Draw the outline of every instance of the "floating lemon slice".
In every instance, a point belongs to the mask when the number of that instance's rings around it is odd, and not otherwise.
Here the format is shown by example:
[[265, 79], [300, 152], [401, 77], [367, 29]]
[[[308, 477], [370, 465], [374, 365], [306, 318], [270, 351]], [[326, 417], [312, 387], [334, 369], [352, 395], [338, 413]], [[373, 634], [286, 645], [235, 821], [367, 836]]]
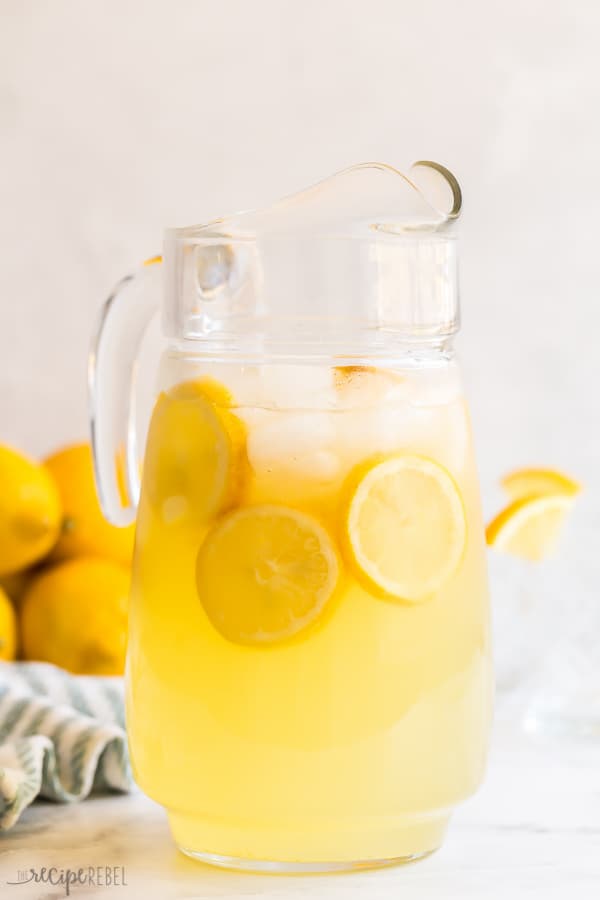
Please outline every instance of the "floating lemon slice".
[[271, 644], [291, 637], [306, 628], [317, 619], [334, 593], [339, 573], [337, 554], [329, 536], [323, 527], [312, 517], [287, 507], [271, 505], [258, 505], [242, 508], [228, 514], [207, 535], [198, 553], [196, 574], [199, 598], [211, 623], [223, 637], [235, 643], [257, 645]]
[[458, 567], [466, 543], [466, 520], [461, 496], [451, 476], [437, 463], [424, 457], [403, 454], [359, 466], [350, 477], [350, 497], [347, 508], [344, 531], [345, 545], [358, 577], [377, 593], [412, 603], [426, 599], [442, 586]]
[[574, 497], [582, 490], [578, 483], [565, 474], [553, 469], [533, 468], [525, 468], [511, 472], [501, 480], [501, 484], [511, 500], [518, 500], [525, 497], [555, 494]]
[[199, 397], [204, 400], [208, 400], [213, 404], [221, 409], [228, 409], [234, 405], [233, 397], [227, 387], [215, 379], [209, 376], [204, 376], [200, 378], [179, 383], [173, 387], [168, 392], [169, 396], [178, 399], [184, 399], [193, 400]]
[[144, 478], [151, 502], [166, 524], [206, 524], [216, 515], [231, 507], [237, 500], [243, 479], [245, 452], [245, 437], [243, 425], [227, 408], [232, 398], [223, 386], [211, 379], [201, 379], [181, 384], [160, 396], [155, 407], [148, 436]]
[[564, 494], [549, 494], [545, 495], [524, 497], [514, 501], [496, 516], [486, 529], [486, 542], [497, 550], [533, 561], [537, 561], [552, 555], [566, 518], [574, 502], [574, 497]]

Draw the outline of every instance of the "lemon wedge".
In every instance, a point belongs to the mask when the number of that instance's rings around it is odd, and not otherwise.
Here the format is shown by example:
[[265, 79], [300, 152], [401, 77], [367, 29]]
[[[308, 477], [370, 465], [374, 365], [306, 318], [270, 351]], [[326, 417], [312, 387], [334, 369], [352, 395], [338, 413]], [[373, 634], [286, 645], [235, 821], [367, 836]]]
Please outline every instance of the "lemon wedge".
[[497, 550], [532, 561], [538, 561], [552, 555], [554, 551], [566, 518], [573, 505], [574, 497], [564, 494], [549, 494], [536, 496], [528, 496], [515, 500], [497, 515], [488, 526], [486, 530], [487, 543]]
[[433, 595], [456, 570], [462, 557], [466, 541], [466, 521], [462, 499], [455, 482], [446, 470], [434, 461], [420, 456], [403, 454], [360, 465], [350, 477], [348, 502], [344, 525], [344, 545], [357, 577], [376, 593], [411, 603], [418, 603]]
[[554, 494], [574, 497], [580, 492], [581, 488], [577, 482], [565, 474], [553, 469], [545, 468], [522, 468], [514, 471], [506, 475], [501, 481], [501, 485], [511, 500], [519, 500], [525, 497]]
[[200, 379], [183, 383], [160, 395], [155, 407], [149, 430], [144, 468], [144, 479], [151, 503], [166, 524], [206, 524], [217, 515], [234, 505], [239, 495], [244, 476], [245, 434], [241, 421], [228, 410], [232, 398], [224, 387], [211, 379]]
[[305, 629], [319, 617], [335, 590], [339, 575], [339, 563], [331, 538], [317, 520], [294, 509], [275, 505], [256, 505], [238, 509], [228, 514], [208, 533], [198, 553], [196, 571], [198, 595], [210, 622], [223, 637], [237, 644], [268, 645], [287, 639]]

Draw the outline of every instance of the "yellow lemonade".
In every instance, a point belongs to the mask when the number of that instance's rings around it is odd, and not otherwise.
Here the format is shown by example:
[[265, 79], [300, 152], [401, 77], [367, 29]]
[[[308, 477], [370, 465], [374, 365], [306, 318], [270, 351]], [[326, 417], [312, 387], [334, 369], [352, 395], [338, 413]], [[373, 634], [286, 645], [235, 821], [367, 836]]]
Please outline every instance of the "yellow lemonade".
[[293, 868], [365, 865], [420, 856], [439, 847], [451, 810], [477, 788], [484, 767], [491, 708], [491, 676], [484, 538], [468, 417], [453, 361], [392, 367], [348, 364], [298, 365], [199, 364], [172, 353], [163, 360], [161, 386], [147, 440], [134, 563], [127, 674], [128, 731], [135, 776], [145, 792], [166, 807], [176, 843], [184, 851], [210, 861], [259, 867], [273, 860]]

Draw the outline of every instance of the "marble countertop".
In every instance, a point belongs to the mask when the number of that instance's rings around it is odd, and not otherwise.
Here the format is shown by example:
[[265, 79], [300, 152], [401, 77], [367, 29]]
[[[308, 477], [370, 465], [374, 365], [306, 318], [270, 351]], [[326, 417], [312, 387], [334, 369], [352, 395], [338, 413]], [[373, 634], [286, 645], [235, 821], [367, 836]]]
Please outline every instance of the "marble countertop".
[[122, 867], [126, 884], [112, 887], [72, 886], [72, 898], [141, 898], [147, 900], [198, 900], [202, 898], [300, 898], [376, 900], [401, 897], [417, 900], [530, 900], [596, 900], [600, 895], [600, 743], [567, 744], [528, 738], [505, 731], [496, 734], [487, 779], [479, 794], [456, 812], [444, 847], [428, 859], [406, 866], [346, 875], [291, 877], [252, 875], [226, 872], [195, 863], [178, 853], [172, 843], [163, 811], [140, 793], [119, 797], [98, 797], [70, 807], [41, 802], [28, 810], [15, 828], [0, 838], [0, 896], [16, 900], [48, 900], [65, 896], [64, 888], [32, 883], [18, 883], [19, 872], [44, 867]]

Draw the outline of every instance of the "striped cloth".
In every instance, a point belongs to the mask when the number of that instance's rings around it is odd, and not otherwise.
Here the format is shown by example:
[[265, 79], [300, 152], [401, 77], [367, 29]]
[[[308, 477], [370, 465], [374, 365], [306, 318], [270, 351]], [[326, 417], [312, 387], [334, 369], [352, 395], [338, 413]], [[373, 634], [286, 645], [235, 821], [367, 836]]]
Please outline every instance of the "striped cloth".
[[43, 663], [0, 663], [0, 830], [12, 828], [24, 810], [38, 796], [61, 802], [73, 802], [87, 797], [91, 791], [129, 791], [132, 781], [126, 745], [122, 680], [118, 678], [74, 676], [54, 666]]

